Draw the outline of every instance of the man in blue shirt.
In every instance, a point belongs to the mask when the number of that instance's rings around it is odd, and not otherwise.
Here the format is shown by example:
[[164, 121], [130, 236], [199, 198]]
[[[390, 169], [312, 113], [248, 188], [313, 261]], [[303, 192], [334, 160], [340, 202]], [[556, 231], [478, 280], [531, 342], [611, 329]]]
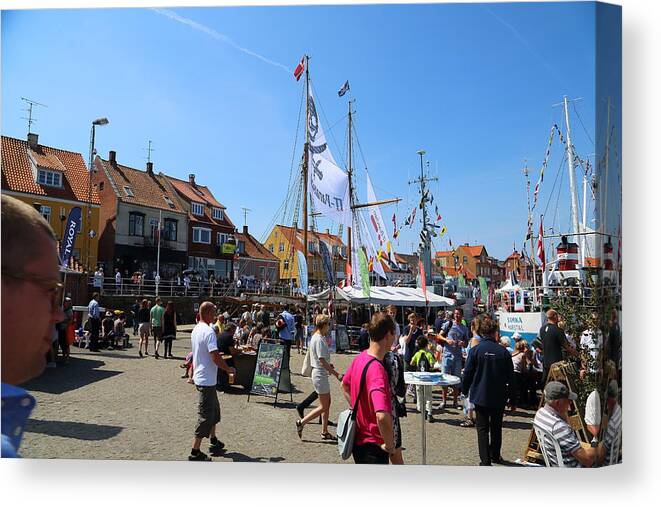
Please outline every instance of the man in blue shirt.
[[505, 406], [509, 395], [509, 388], [513, 380], [513, 365], [510, 353], [496, 341], [498, 330], [498, 323], [490, 319], [485, 319], [480, 324], [479, 333], [482, 339], [479, 344], [470, 350], [464, 370], [462, 389], [463, 395], [469, 395], [470, 402], [475, 405], [476, 419], [475, 425], [477, 430], [480, 466], [489, 466], [493, 463], [502, 463], [501, 451], [502, 437], [502, 424]]
[[[454, 320], [446, 322], [441, 332], [441, 336], [439, 340], [444, 346], [443, 350], [442, 367], [443, 373], [459, 377], [461, 376], [462, 362], [462, 348], [467, 347], [470, 340], [470, 334], [468, 329], [463, 323], [463, 309], [459, 307], [454, 310], [453, 317]], [[442, 396], [441, 408], [445, 408], [448, 387], [443, 387]], [[454, 407], [458, 407], [458, 389], [452, 387], [454, 398]]]
[[16, 386], [41, 374], [45, 367], [46, 354], [51, 347], [51, 338], [55, 324], [65, 319], [61, 308], [62, 286], [60, 282], [59, 263], [55, 236], [49, 225], [34, 208], [11, 197], [2, 194], [0, 198], [1, 205], [2, 253], [2, 290], [1, 313], [2, 327], [1, 384], [2, 412], [1, 417], [2, 457], [17, 457], [26, 422], [35, 404], [34, 398], [24, 390]]

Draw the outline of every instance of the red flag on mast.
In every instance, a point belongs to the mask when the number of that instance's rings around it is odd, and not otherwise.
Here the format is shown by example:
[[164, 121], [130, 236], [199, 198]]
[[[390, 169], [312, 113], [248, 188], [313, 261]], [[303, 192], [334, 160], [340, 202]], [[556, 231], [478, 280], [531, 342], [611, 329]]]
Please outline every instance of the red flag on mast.
[[542, 270], [545, 270], [545, 257], [543, 239], [543, 218], [540, 218], [540, 227], [538, 240], [537, 247], [537, 255], [540, 260], [542, 264]]
[[428, 303], [427, 290], [426, 279], [426, 275], [424, 265], [420, 260], [418, 264], [422, 288], [424, 295], [426, 303], [427, 305]]
[[295, 69], [293, 74], [297, 82], [298, 81], [299, 81], [305, 69], [305, 57], [303, 57], [300, 62]]

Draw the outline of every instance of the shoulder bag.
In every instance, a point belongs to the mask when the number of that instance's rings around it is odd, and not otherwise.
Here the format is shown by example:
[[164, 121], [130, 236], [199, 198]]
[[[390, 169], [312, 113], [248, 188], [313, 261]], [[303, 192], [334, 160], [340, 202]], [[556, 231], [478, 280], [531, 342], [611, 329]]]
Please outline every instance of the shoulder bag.
[[352, 453], [354, 442], [356, 427], [357, 406], [363, 386], [365, 381], [367, 370], [371, 363], [378, 359], [372, 358], [363, 369], [361, 377], [357, 396], [352, 407], [341, 412], [338, 417], [337, 430], [337, 437], [339, 454], [343, 460], [348, 459]]

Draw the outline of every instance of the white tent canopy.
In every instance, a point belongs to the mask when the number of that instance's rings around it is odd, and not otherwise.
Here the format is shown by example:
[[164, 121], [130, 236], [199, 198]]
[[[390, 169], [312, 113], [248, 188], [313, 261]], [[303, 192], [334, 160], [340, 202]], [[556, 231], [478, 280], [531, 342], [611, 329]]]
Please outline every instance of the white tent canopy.
[[520, 290], [521, 288], [519, 284], [513, 285], [511, 281], [511, 280], [508, 279], [506, 283], [500, 288], [495, 290], [496, 293], [511, 292], [516, 290]]
[[344, 300], [356, 304], [370, 304], [387, 305], [391, 304], [399, 306], [426, 307], [453, 306], [456, 300], [442, 296], [437, 295], [428, 290], [427, 295], [428, 304], [421, 288], [396, 287], [388, 286], [382, 287], [380, 286], [370, 287], [370, 297], [368, 298], [363, 296], [363, 292], [361, 288], [351, 287], [327, 289], [320, 293], [308, 297], [309, 301], [314, 302], [329, 299], [330, 290], [334, 290], [334, 297], [339, 300]]

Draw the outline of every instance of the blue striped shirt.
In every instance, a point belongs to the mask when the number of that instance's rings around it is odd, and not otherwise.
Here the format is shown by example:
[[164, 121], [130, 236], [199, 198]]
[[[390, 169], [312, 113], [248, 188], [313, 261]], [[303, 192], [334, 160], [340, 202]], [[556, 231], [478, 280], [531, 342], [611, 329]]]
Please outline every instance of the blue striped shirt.
[[[545, 405], [538, 410], [534, 419], [534, 423], [553, 435], [558, 442], [560, 446], [563, 462], [565, 467], [573, 468], [582, 466], [573, 455], [580, 447], [580, 443], [575, 432], [567, 422], [549, 405]], [[548, 440], [539, 445], [544, 445], [548, 455], [550, 466], [554, 467], [558, 466], [554, 444]]]

